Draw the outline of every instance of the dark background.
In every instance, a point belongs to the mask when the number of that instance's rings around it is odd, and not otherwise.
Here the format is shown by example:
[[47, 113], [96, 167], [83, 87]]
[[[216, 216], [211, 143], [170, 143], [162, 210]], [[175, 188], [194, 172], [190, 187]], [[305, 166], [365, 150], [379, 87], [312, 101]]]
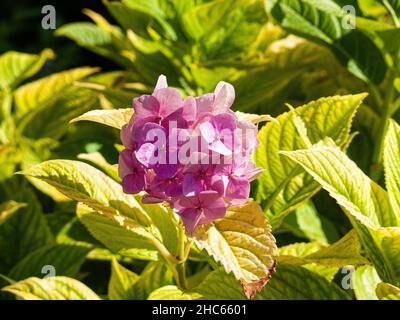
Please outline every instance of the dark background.
[[20, 51], [30, 53], [38, 53], [45, 48], [50, 48], [56, 53], [56, 59], [48, 62], [45, 67], [36, 77], [40, 77], [44, 75], [70, 68], [86, 65], [91, 66], [100, 66], [104, 70], [113, 70], [118, 68], [112, 62], [97, 55], [76, 45], [70, 40], [66, 38], [54, 36], [54, 30], [46, 30], [42, 29], [41, 24], [42, 18], [46, 15], [41, 13], [42, 7], [46, 5], [53, 5], [56, 10], [56, 26], [58, 28], [67, 23], [81, 21], [90, 21], [90, 19], [82, 13], [82, 9], [89, 8], [102, 15], [111, 22], [113, 22], [101, 0], [66, 0], [62, 1], [42, 0], [0, 0], [0, 54], [10, 50]]

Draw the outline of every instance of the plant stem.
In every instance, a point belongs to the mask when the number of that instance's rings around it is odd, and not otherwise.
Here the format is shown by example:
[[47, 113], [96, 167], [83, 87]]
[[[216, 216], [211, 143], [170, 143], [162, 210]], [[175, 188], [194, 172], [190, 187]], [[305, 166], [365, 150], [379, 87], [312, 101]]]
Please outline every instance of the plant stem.
[[176, 266], [178, 277], [175, 279], [179, 288], [183, 290], [187, 290], [188, 288], [186, 276], [185, 265], [186, 264], [182, 263]]
[[187, 259], [188, 253], [187, 248], [187, 244], [191, 242], [190, 241], [186, 236], [184, 226], [182, 221], [180, 219], [180, 222], [178, 228], [178, 256], [177, 260], [179, 261], [177, 265], [176, 266], [177, 276], [175, 279], [179, 288], [186, 290], [188, 289], [186, 276], [185, 263]]
[[382, 172], [382, 151], [385, 137], [389, 123], [390, 118], [392, 115], [392, 108], [391, 108], [395, 92], [395, 81], [399, 71], [400, 65], [400, 51], [399, 49], [394, 58], [393, 68], [392, 68], [389, 80], [387, 91], [382, 106], [382, 115], [376, 144], [375, 145], [370, 173], [373, 180], [377, 181], [380, 179]]
[[383, 0], [383, 3], [386, 8], [391, 15], [392, 18], [395, 26], [398, 28], [400, 28], [400, 22], [395, 11], [388, 1], [389, 0]]

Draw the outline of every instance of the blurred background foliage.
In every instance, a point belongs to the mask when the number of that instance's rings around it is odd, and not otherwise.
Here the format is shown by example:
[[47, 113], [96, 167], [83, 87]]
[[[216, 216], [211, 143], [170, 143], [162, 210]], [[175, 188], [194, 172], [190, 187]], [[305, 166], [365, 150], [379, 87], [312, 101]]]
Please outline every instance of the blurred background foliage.
[[[67, 124], [70, 120], [90, 109], [128, 108], [136, 95], [151, 92], [159, 74], [167, 75], [169, 84], [178, 88], [186, 95], [197, 95], [212, 91], [217, 83], [222, 80], [233, 83], [237, 96], [233, 108], [244, 112], [277, 115], [287, 110], [285, 102], [296, 106], [323, 96], [364, 92], [371, 93], [355, 119], [355, 130], [360, 132], [349, 150], [350, 155], [364, 171], [369, 171], [373, 149], [373, 140], [380, 117], [376, 107], [379, 97], [372, 90], [384, 91], [385, 75], [374, 75], [377, 84], [372, 86], [344, 63], [334, 51], [317, 41], [310, 41], [290, 33], [274, 22], [262, 0], [180, 0], [62, 1], [20, 1], [2, 0], [0, 4], [0, 91], [1, 115], [0, 138], [0, 203], [5, 204], [0, 219], [0, 273], [16, 281], [28, 275], [20, 273], [27, 255], [54, 252], [62, 246], [66, 257], [74, 256], [68, 269], [60, 263], [59, 275], [73, 276], [80, 270], [78, 277], [98, 292], [106, 294], [108, 277], [104, 277], [103, 271], [113, 255], [90, 236], [75, 218], [75, 205], [54, 189], [36, 180], [14, 175], [15, 172], [48, 159], [80, 159], [90, 162], [105, 171], [117, 162], [118, 132], [91, 123]], [[334, 201], [322, 190], [286, 220], [279, 230], [275, 230], [279, 244], [286, 244], [303, 239], [332, 243], [348, 232], [350, 225]], [[357, 8], [364, 17], [385, 22], [389, 16], [382, 6], [373, 1], [365, 0]], [[55, 5], [57, 15], [57, 30], [42, 30], [41, 25], [41, 8], [47, 4]], [[19, 241], [19, 247], [12, 254], [8, 234]], [[144, 263], [138, 262], [132, 266], [139, 272], [145, 267]], [[30, 275], [40, 275], [40, 270], [33, 266]], [[78, 249], [73, 244], [78, 242], [86, 244]]]

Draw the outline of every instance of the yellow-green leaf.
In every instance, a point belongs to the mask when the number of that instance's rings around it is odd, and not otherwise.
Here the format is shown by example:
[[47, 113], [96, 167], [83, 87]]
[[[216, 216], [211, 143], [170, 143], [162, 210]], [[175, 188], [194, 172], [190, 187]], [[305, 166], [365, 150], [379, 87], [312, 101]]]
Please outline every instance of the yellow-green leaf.
[[261, 122], [272, 121], [275, 119], [272, 116], [268, 115], [262, 115], [246, 113], [238, 111], [235, 112], [235, 113], [239, 120], [242, 121], [247, 121], [257, 124]]
[[195, 294], [185, 293], [182, 291], [177, 287], [173, 285], [169, 285], [157, 289], [155, 290], [149, 295], [148, 300], [194, 300], [199, 296]]
[[47, 59], [52, 59], [54, 55], [53, 51], [49, 49], [45, 49], [38, 55], [24, 53], [13, 51], [9, 51], [5, 53], [0, 56], [0, 89], [7, 87], [14, 87], [24, 80], [32, 76], [38, 72], [42, 67]]
[[11, 201], [7, 201], [0, 204], [0, 225], [4, 223], [8, 218], [12, 216], [12, 214], [22, 207], [26, 207], [28, 205], [24, 203], [21, 203], [10, 200]]
[[96, 151], [96, 152], [78, 154], [77, 157], [79, 159], [88, 161], [92, 163], [101, 169], [117, 182], [118, 182], [122, 181], [118, 174], [118, 165], [112, 165], [104, 158], [102, 154]]
[[[296, 128], [293, 118], [293, 111], [282, 114], [275, 119], [278, 121], [271, 121], [259, 131], [260, 144], [255, 153], [255, 160], [258, 166], [263, 167], [265, 170], [258, 180], [258, 187], [256, 193], [256, 199], [262, 205], [274, 228], [278, 227], [287, 214], [294, 210], [318, 191], [321, 187], [302, 168], [278, 152], [283, 151], [291, 151], [306, 147]], [[298, 116], [304, 122], [309, 140], [314, 144], [328, 137], [332, 138], [340, 147], [345, 148], [350, 138], [350, 130], [353, 118], [357, 109], [365, 97], [365, 94], [346, 96], [338, 96], [320, 99], [295, 109]]]
[[150, 224], [150, 219], [136, 199], [123, 193], [121, 185], [116, 182], [101, 171], [83, 162], [68, 160], [50, 160], [37, 165], [33, 166], [22, 172], [22, 174], [36, 178], [44, 181], [56, 188], [63, 194], [72, 199], [81, 202], [97, 211], [112, 214], [119, 212], [133, 219], [139, 223], [146, 225]]
[[[303, 267], [284, 263], [279, 263], [276, 271], [267, 285], [260, 292], [255, 295], [255, 300], [346, 300], [351, 299], [349, 295], [335, 284], [330, 282], [323, 277]], [[242, 289], [232, 274], [228, 274], [223, 270], [216, 270], [209, 274], [203, 282], [197, 287], [193, 291], [201, 295], [201, 299], [222, 300], [243, 300], [246, 298], [242, 291]]]
[[2, 290], [14, 294], [18, 299], [25, 300], [100, 300], [100, 298], [89, 288], [82, 283], [74, 279], [60, 276], [61, 277], [51, 277], [43, 279], [32, 277], [3, 288]]
[[325, 248], [325, 245], [317, 241], [312, 242], [304, 243], [296, 243], [284, 246], [279, 248], [278, 266], [281, 263], [300, 265], [309, 270], [324, 277], [329, 281], [331, 281], [337, 272], [339, 267], [332, 266], [328, 264], [319, 264], [311, 259], [307, 259], [308, 256]]
[[93, 211], [81, 203], [78, 205], [77, 214], [79, 219], [88, 230], [93, 237], [101, 242], [112, 252], [123, 256], [146, 260], [158, 260], [158, 255], [154, 244], [160, 245], [159, 241], [151, 233], [131, 219], [124, 216], [107, 213], [102, 213]]
[[120, 265], [116, 259], [112, 259], [111, 270], [111, 277], [109, 282], [108, 291], [108, 296], [110, 300], [126, 300], [133, 299], [133, 296], [131, 292], [132, 286], [136, 283], [139, 278], [137, 274], [131, 271]]
[[196, 231], [194, 235], [195, 242], [200, 249], [205, 249], [209, 255], [213, 257], [216, 261], [220, 262], [227, 272], [232, 272], [241, 283], [246, 294], [249, 298], [262, 289], [268, 281], [274, 271], [277, 253], [277, 248], [275, 243], [275, 239], [271, 233], [271, 227], [265, 218], [261, 209], [255, 201], [251, 200], [248, 203], [240, 207], [233, 207], [228, 210], [224, 218], [217, 220], [213, 223], [201, 226]]
[[400, 159], [400, 126], [393, 120], [391, 120], [389, 126], [384, 145], [384, 163], [386, 184], [391, 204], [393, 211], [396, 215], [397, 219], [397, 225], [400, 226]]
[[332, 146], [317, 146], [308, 149], [293, 151], [282, 151], [281, 154], [286, 156], [301, 166], [319, 182], [323, 188], [329, 192], [331, 196], [337, 200], [340, 205], [352, 214], [356, 215], [371, 226], [391, 226], [396, 225], [396, 219], [391, 209], [388, 205], [389, 199], [386, 191], [366, 176], [353, 161], [348, 158], [338, 147]]
[[347, 265], [356, 265], [367, 264], [368, 262], [361, 254], [361, 246], [356, 231], [352, 230], [342, 238], [333, 244], [308, 255], [305, 258], [307, 261], [317, 263], [323, 265], [341, 267]]
[[31, 110], [42, 107], [44, 105], [56, 100], [61, 95], [72, 85], [74, 81], [78, 80], [98, 71], [98, 68], [83, 67], [65, 71], [48, 76], [21, 86], [15, 91], [14, 96], [18, 114], [21, 115]]
[[102, 110], [95, 110], [89, 111], [78, 117], [70, 121], [71, 123], [81, 121], [92, 121], [119, 129], [121, 129], [124, 125], [128, 123], [133, 114], [133, 108], [126, 109], [122, 109]]
[[350, 296], [343, 290], [338, 287], [335, 283], [331, 283], [323, 277], [303, 267], [284, 263], [280, 263], [277, 268], [277, 272], [274, 274], [269, 283], [256, 297], [256, 299], [265, 300], [349, 300]]
[[375, 293], [375, 289], [381, 281], [374, 267], [372, 266], [362, 266], [357, 268], [353, 275], [353, 284], [355, 295], [358, 300], [379, 300]]
[[385, 190], [367, 177], [338, 147], [330, 146], [318, 146], [308, 149], [283, 153], [299, 164], [321, 184], [339, 204], [347, 215], [356, 230], [367, 255], [373, 263], [381, 279], [395, 284], [400, 281], [400, 263], [399, 228], [391, 227], [386, 229], [380, 226], [387, 226], [396, 225], [396, 217], [389, 206], [389, 198]]
[[397, 287], [387, 283], [379, 283], [376, 289], [376, 295], [378, 296], [379, 300], [400, 300], [400, 288]]

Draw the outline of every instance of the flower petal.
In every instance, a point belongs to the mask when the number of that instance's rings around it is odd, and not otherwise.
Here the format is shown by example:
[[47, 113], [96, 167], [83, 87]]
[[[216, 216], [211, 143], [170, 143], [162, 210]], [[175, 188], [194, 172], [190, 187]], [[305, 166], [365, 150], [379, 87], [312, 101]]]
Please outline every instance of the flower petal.
[[198, 225], [202, 217], [202, 212], [199, 210], [191, 208], [187, 208], [189, 209], [184, 209], [180, 214], [182, 218], [186, 231], [190, 234], [192, 234], [195, 229]]
[[157, 149], [155, 145], [151, 143], [144, 143], [136, 152], [136, 157], [139, 162], [147, 168], [151, 168], [152, 166], [153, 168], [156, 163], [157, 159], [155, 156], [156, 149]]
[[145, 177], [144, 173], [140, 173], [142, 174], [130, 174], [125, 176], [122, 181], [123, 191], [124, 193], [131, 194], [136, 194], [144, 190], [145, 184]]
[[173, 88], [163, 88], [154, 92], [152, 96], [157, 99], [160, 105], [160, 110], [159, 114], [164, 118], [174, 112], [178, 109], [182, 107], [182, 103], [183, 103], [181, 94], [180, 93], [177, 89]]
[[118, 169], [119, 177], [123, 178], [127, 175], [132, 173], [132, 168], [134, 165], [134, 163], [132, 159], [133, 155], [133, 151], [129, 149], [126, 149], [119, 153]]
[[241, 177], [231, 177], [227, 186], [226, 193], [226, 197], [232, 199], [247, 200], [249, 196], [250, 190], [250, 185], [249, 181], [245, 178]]
[[209, 149], [223, 155], [228, 156], [232, 154], [232, 151], [226, 147], [224, 143], [220, 140], [218, 140], [213, 142], [209, 145]]
[[219, 114], [228, 111], [233, 103], [235, 98], [235, 92], [234, 87], [230, 84], [226, 82], [221, 81], [217, 85], [214, 92], [215, 96], [214, 107], [213, 113], [215, 114]]
[[214, 191], [203, 191], [198, 194], [198, 198], [201, 206], [203, 208], [208, 208], [225, 207], [225, 204], [223, 199], [219, 194], [218, 192]]
[[206, 141], [209, 143], [211, 143], [217, 139], [217, 136], [216, 131], [214, 127], [211, 123], [207, 121], [208, 122], [204, 122], [199, 125], [199, 128], [201, 135], [204, 139]]
[[190, 196], [195, 195], [202, 191], [203, 191], [203, 180], [199, 179], [197, 175], [192, 173], [188, 173], [184, 175], [183, 180], [182, 186], [183, 188], [183, 194], [186, 196]]
[[158, 116], [160, 109], [160, 105], [157, 99], [152, 96], [148, 95], [144, 95], [142, 96], [133, 100], [133, 105], [135, 117], [141, 118], [145, 118], [154, 117]]
[[214, 100], [215, 98], [214, 94], [210, 93], [208, 93], [196, 98], [197, 115], [197, 119], [198, 118], [203, 115], [208, 113], [212, 113], [213, 109]]
[[157, 83], [155, 87], [154, 91], [161, 89], [166, 88], [168, 87], [167, 80], [166, 76], [164, 75], [160, 75], [157, 81]]

